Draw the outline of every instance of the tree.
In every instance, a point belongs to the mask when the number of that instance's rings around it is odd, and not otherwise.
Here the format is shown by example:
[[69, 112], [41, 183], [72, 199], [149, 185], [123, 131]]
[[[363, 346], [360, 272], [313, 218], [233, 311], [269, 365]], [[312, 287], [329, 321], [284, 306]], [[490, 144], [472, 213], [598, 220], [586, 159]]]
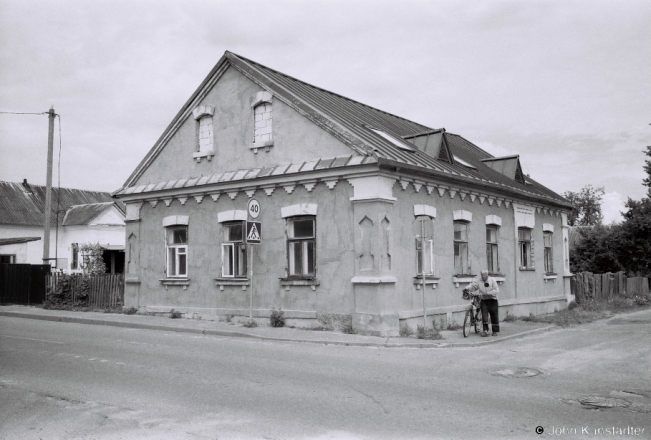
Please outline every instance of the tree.
[[641, 276], [651, 276], [651, 198], [644, 198], [640, 201], [636, 201], [629, 198], [626, 204], [628, 211], [623, 213], [624, 221], [619, 225], [618, 244], [618, 259], [629, 274]]
[[619, 260], [619, 233], [620, 225], [595, 225], [597, 226], [577, 228], [580, 238], [570, 256], [570, 268], [572, 272], [578, 272], [589, 271], [595, 273], [617, 272], [625, 269]]
[[568, 216], [568, 226], [588, 226], [601, 225], [603, 218], [601, 207], [602, 198], [605, 193], [604, 187], [595, 188], [591, 185], [586, 185], [579, 193], [568, 191], [562, 194], [573, 205], [573, 209]]

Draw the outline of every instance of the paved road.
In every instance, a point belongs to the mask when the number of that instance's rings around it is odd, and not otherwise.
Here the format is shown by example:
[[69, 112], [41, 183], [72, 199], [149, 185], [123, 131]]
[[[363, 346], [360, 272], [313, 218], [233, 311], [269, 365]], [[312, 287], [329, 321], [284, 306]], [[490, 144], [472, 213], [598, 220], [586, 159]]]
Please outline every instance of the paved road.
[[[387, 349], [297, 344], [41, 321], [0, 316], [0, 439], [102, 438], [201, 439], [216, 438], [565, 438], [614, 437], [606, 433], [594, 435], [594, 429], [627, 429], [636, 438], [651, 438], [651, 311], [647, 310], [611, 320], [482, 347], [430, 349]], [[620, 406], [606, 409], [591, 409], [579, 401]], [[537, 425], [546, 429], [542, 436], [535, 434]]]

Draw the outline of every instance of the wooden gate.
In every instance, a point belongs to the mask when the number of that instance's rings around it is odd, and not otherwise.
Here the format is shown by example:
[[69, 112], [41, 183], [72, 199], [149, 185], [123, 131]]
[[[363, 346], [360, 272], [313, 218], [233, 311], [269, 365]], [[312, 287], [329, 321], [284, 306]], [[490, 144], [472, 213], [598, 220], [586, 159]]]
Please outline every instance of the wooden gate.
[[19, 304], [26, 305], [43, 303], [46, 291], [45, 278], [50, 272], [50, 265], [10, 264], [0, 264], [0, 304]]

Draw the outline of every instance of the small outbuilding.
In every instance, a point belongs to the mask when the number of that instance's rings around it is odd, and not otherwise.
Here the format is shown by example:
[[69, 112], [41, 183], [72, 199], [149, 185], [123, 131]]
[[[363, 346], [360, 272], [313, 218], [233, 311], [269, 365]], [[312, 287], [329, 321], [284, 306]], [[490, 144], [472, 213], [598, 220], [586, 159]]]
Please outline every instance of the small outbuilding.
[[[567, 200], [522, 173], [519, 156], [495, 157], [457, 134], [418, 124], [306, 83], [227, 51], [159, 138], [116, 195], [126, 206], [126, 304], [155, 312], [179, 311], [189, 316], [215, 317], [226, 315], [268, 317], [272, 309], [282, 309], [286, 318], [297, 325], [308, 325], [320, 314], [350, 315], [357, 334], [397, 335], [401, 325], [415, 326], [426, 313], [430, 320], [460, 322], [467, 303], [461, 299], [461, 290], [484, 268], [500, 283], [500, 308], [513, 314], [543, 313], [566, 307], [569, 290], [569, 266], [566, 217], [571, 207]], [[252, 218], [259, 223], [260, 244], [246, 243]]]

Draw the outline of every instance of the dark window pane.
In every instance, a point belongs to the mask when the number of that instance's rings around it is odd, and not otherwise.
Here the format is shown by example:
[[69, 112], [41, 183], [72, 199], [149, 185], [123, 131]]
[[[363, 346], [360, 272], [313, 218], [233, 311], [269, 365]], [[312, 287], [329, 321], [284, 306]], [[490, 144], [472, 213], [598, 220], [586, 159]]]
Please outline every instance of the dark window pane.
[[312, 241], [308, 241], [307, 244], [307, 273], [305, 274], [312, 275], [315, 273], [314, 250], [314, 242]]
[[292, 238], [309, 238], [314, 236], [314, 229], [313, 227], [314, 223], [312, 219], [308, 219], [304, 220], [293, 220], [293, 234]]

